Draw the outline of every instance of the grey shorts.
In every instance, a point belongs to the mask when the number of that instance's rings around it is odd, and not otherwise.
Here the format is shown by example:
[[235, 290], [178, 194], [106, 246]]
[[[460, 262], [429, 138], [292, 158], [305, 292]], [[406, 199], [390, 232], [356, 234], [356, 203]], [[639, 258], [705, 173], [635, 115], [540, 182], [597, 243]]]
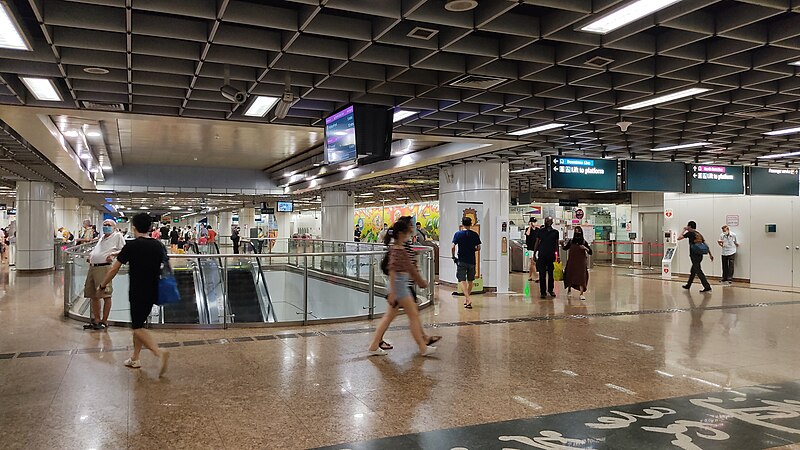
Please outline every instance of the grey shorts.
[[474, 281], [476, 272], [476, 264], [471, 264], [459, 262], [457, 265], [456, 277], [459, 282], [466, 281]]
[[409, 283], [409, 277], [406, 273], [397, 272], [395, 278], [392, 291], [394, 293], [396, 301], [404, 298], [409, 297], [413, 298], [414, 296], [411, 290]]

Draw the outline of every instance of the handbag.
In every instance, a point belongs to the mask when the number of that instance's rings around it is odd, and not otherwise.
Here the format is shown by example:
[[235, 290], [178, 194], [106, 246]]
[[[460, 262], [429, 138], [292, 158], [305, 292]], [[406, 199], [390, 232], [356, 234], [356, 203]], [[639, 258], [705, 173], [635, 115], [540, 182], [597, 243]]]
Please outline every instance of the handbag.
[[564, 274], [562, 262], [557, 261], [553, 263], [554, 270], [553, 268], [553, 276], [555, 281], [563, 281]]
[[177, 281], [174, 276], [165, 248], [164, 247], [162, 266], [159, 279], [157, 305], [164, 305], [178, 303], [180, 300], [180, 295], [177, 284]]
[[696, 254], [704, 255], [709, 253], [709, 248], [705, 242], [701, 242], [697, 243], [693, 243], [690, 245], [690, 249], [691, 253]]

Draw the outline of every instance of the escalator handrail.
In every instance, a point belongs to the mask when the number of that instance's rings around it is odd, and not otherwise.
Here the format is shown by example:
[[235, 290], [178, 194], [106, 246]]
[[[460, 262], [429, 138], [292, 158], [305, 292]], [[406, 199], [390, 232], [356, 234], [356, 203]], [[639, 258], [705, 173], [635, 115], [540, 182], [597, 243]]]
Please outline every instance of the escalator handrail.
[[[206, 320], [206, 323], [210, 323], [210, 315], [208, 301], [208, 297], [206, 289], [205, 277], [203, 273], [202, 267], [199, 258], [195, 264], [195, 265], [200, 277], [201, 286], [200, 293], [201, 291], [203, 310], [197, 313], [202, 314]], [[196, 243], [193, 243], [192, 249], [198, 254], [199, 254], [198, 248]]]
[[[264, 288], [264, 291], [266, 295], [267, 305], [267, 320], [268, 322], [271, 316], [273, 322], [277, 322], [277, 319], [273, 303], [272, 304], [271, 298], [264, 274], [263, 273], [263, 267], [261, 263], [260, 258], [256, 258], [257, 262], [258, 272], [257, 279], [259, 279]], [[256, 284], [260, 281], [256, 280]]]

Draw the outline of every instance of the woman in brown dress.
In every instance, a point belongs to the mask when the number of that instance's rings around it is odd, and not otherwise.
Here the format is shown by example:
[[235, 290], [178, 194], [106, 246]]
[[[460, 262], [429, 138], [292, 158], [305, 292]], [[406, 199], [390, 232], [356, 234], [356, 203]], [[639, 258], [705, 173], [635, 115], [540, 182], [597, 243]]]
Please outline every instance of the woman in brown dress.
[[586, 300], [584, 293], [587, 289], [589, 277], [587, 259], [587, 255], [591, 255], [592, 251], [588, 242], [584, 239], [581, 227], [575, 227], [573, 233], [573, 237], [564, 243], [563, 249], [568, 251], [567, 260], [563, 278], [565, 288], [567, 288], [567, 296], [570, 296], [572, 288], [580, 290], [580, 300]]

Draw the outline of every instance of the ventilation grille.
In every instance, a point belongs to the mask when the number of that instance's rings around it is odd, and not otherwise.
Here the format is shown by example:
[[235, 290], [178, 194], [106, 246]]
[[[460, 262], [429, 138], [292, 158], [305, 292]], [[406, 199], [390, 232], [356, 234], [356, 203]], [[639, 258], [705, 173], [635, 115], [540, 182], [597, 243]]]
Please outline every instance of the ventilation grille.
[[783, 108], [775, 107], [760, 107], [747, 110], [739, 111], [731, 113], [731, 115], [742, 117], [753, 118], [760, 118], [793, 112], [793, 110]]
[[438, 30], [427, 28], [420, 27], [416, 27], [410, 31], [407, 36], [412, 38], [424, 40], [429, 40], [435, 36], [438, 32]]
[[103, 103], [87, 101], [81, 101], [84, 108], [93, 110], [112, 111], [125, 111], [126, 109], [124, 104], [120, 103]]
[[450, 86], [473, 89], [488, 89], [506, 82], [508, 79], [504, 78], [484, 76], [474, 75], [466, 75], [449, 83]]
[[585, 65], [592, 67], [599, 68], [603, 68], [608, 65], [615, 61], [612, 59], [600, 56], [596, 56], [584, 62]]

